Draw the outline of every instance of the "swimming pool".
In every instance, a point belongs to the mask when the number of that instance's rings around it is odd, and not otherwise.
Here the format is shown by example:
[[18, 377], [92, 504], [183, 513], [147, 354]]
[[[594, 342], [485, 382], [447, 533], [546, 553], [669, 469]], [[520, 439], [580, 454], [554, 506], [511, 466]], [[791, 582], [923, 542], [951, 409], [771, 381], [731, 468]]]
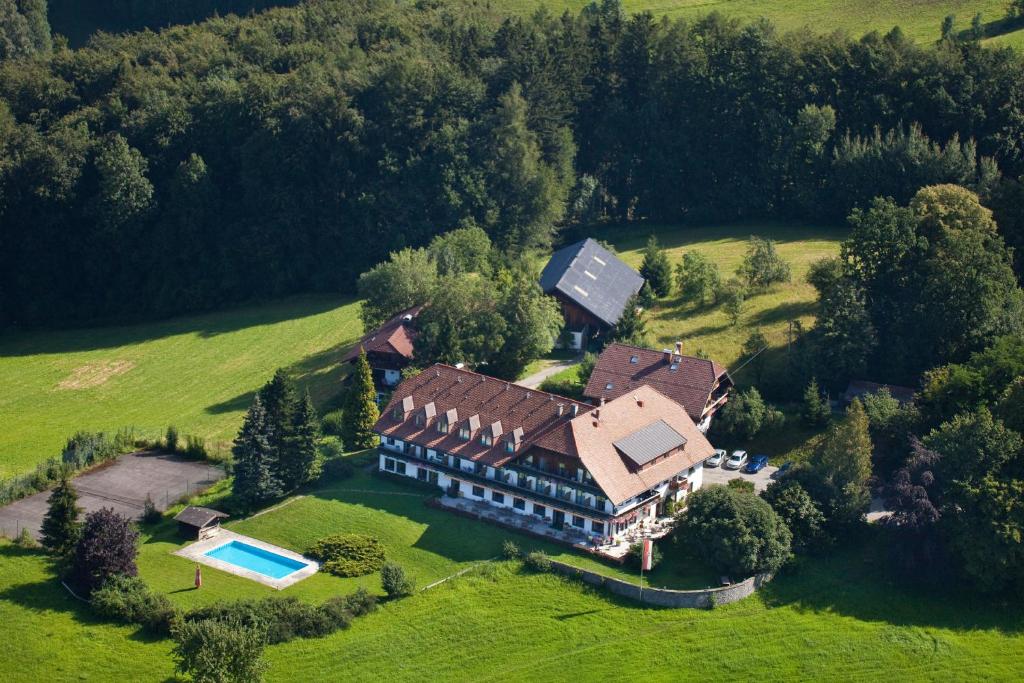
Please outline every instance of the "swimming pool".
[[309, 566], [309, 564], [236, 540], [232, 540], [205, 553], [206, 557], [222, 561], [260, 574], [273, 579], [280, 579]]

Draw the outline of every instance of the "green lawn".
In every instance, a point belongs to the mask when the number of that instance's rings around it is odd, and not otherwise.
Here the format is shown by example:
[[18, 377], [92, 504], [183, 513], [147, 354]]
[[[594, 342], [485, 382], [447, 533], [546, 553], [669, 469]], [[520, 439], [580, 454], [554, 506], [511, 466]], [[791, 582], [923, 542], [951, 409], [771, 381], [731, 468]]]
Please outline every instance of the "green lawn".
[[[659, 302], [649, 313], [649, 328], [654, 346], [672, 348], [675, 341], [682, 340], [685, 354], [701, 350], [730, 369], [736, 369], [741, 361], [741, 347], [753, 330], [760, 328], [776, 351], [768, 356], [768, 363], [785, 346], [789, 320], [800, 320], [806, 328], [812, 324], [816, 292], [805, 280], [810, 265], [821, 258], [838, 255], [839, 243], [845, 236], [845, 229], [776, 223], [752, 223], [721, 226], [689, 227], [637, 226], [626, 239], [614, 228], [598, 231], [594, 236], [609, 240], [627, 263], [639, 268], [642, 258], [642, 249], [649, 235], [654, 233], [668, 254], [674, 269], [685, 250], [696, 250], [706, 255], [717, 264], [724, 279], [732, 276], [744, 257], [749, 236], [755, 235], [776, 240], [779, 254], [792, 265], [792, 281], [748, 298], [739, 325], [733, 326], [720, 306], [701, 306], [681, 303], [674, 294]], [[733, 378], [741, 384], [751, 381], [749, 367]]]
[[[956, 17], [956, 29], [967, 29], [976, 13], [981, 13], [985, 23], [1004, 18], [1008, 2], [1004, 0], [763, 0], [622, 0], [627, 13], [649, 11], [659, 16], [696, 19], [713, 11], [748, 21], [762, 17], [770, 19], [782, 30], [794, 30], [807, 27], [816, 32], [843, 30], [856, 37], [875, 30], [885, 33], [895, 26], [901, 27], [905, 34], [922, 43], [933, 42], [939, 37], [941, 24], [945, 16], [952, 14]], [[558, 13], [566, 9], [576, 12], [588, 4], [591, 0], [505, 0], [499, 5], [506, 11], [527, 15], [542, 6]], [[1021, 45], [1024, 35], [1024, 29], [994, 40], [999, 43]]]
[[[374, 534], [382, 540], [390, 557], [402, 563], [421, 586], [470, 566], [470, 573], [356, 620], [351, 629], [322, 639], [296, 641], [268, 649], [269, 680], [616, 680], [633, 670], [650, 679], [776, 680], [797, 679], [879, 680], [898, 672], [900, 680], [1018, 680], [1024, 668], [1024, 618], [1013, 605], [993, 605], [949, 591], [930, 593], [894, 586], [883, 569], [884, 556], [853, 540], [847, 549], [780, 576], [757, 596], [713, 611], [648, 609], [556, 576], [528, 574], [512, 562], [480, 563], [496, 554], [509, 532], [422, 506], [424, 493], [415, 487], [361, 473], [352, 479], [315, 490], [281, 508], [228, 527], [298, 550], [320, 534], [341, 530]], [[173, 674], [168, 641], [146, 638], [133, 629], [100, 622], [59, 587], [43, 557], [0, 541], [0, 615], [11, 654], [0, 661], [0, 680], [164, 680]], [[139, 566], [145, 581], [183, 607], [230, 599], [277, 594], [264, 586], [206, 568], [202, 590], [191, 590], [192, 564], [168, 553], [180, 544], [166, 522], [145, 538]], [[282, 593], [316, 601], [365, 585], [378, 592], [377, 575], [349, 580], [317, 574]], [[552, 552], [583, 565], [596, 566], [593, 560], [551, 547]], [[543, 545], [521, 538], [523, 546]]]
[[183, 432], [201, 435], [221, 449], [233, 438], [253, 394], [281, 365], [293, 369], [301, 384], [309, 386], [316, 399], [325, 399], [338, 391], [341, 353], [362, 334], [357, 303], [336, 298], [302, 297], [268, 304], [145, 324], [0, 336], [0, 463], [0, 477], [26, 470], [47, 457], [58, 454], [65, 438], [78, 429], [111, 431], [133, 425], [139, 433], [157, 437], [171, 423]]

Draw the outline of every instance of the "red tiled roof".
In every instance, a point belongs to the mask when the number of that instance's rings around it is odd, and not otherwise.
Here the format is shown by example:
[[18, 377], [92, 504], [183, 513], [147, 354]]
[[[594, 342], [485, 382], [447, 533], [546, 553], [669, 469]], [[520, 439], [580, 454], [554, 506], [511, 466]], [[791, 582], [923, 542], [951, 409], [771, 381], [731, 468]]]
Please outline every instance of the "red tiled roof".
[[411, 316], [413, 320], [418, 316], [423, 306], [414, 306], [399, 313], [376, 329], [367, 334], [343, 357], [342, 362], [350, 362], [357, 358], [362, 348], [368, 353], [398, 354], [410, 360], [413, 356], [413, 347], [415, 332], [407, 323], [406, 316]]
[[[380, 434], [413, 442], [428, 448], [436, 448], [463, 458], [499, 466], [518, 456], [533, 445], [576, 458], [569, 424], [574, 404], [580, 415], [591, 410], [591, 406], [560, 396], [526, 388], [487, 376], [441, 364], [437, 364], [402, 382], [395, 390], [390, 401], [373, 429]], [[455, 408], [459, 419], [445, 434], [436, 430], [436, 418], [423, 421], [423, 425], [417, 425], [415, 418], [430, 402], [437, 417]], [[502, 435], [488, 447], [480, 443], [480, 431], [501, 422]], [[459, 426], [474, 417], [478, 427], [467, 442], [459, 438]], [[394, 408], [408, 398], [412, 399], [412, 410], [401, 422], [393, 417]], [[518, 430], [522, 430], [521, 442], [515, 453], [505, 451], [506, 436]]]
[[665, 361], [665, 352], [622, 344], [615, 343], [608, 346], [599, 357], [583, 395], [592, 400], [613, 400], [642, 386], [648, 385], [685, 407], [691, 418], [696, 422], [700, 422], [715, 384], [723, 377], [728, 378], [727, 370], [715, 361], [688, 356], [674, 354], [671, 363]]

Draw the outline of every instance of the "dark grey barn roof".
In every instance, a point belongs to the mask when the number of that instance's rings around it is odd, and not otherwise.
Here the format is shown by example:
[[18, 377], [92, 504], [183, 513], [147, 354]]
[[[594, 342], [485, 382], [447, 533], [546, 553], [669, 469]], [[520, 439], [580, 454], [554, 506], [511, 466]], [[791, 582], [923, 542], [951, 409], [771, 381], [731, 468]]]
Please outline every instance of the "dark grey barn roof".
[[614, 442], [614, 446], [624, 455], [637, 465], [641, 467], [658, 457], [684, 445], [688, 440], [663, 420], [658, 420]]
[[541, 274], [540, 285], [546, 293], [551, 294], [556, 291], [596, 317], [608, 326], [613, 326], [620, 318], [630, 297], [640, 291], [645, 280], [633, 269], [594, 240], [588, 238], [582, 241], [565, 247], [555, 252]]
[[177, 515], [174, 519], [194, 527], [202, 528], [215, 520], [228, 517], [227, 514], [208, 508], [196, 506], [188, 506]]

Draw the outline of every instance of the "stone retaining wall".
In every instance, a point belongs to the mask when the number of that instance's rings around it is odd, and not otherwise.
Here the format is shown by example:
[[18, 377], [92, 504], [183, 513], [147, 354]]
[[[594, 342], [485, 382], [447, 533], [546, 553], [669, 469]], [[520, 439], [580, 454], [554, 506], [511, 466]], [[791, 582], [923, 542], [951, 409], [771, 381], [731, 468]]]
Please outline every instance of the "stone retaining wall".
[[713, 595], [716, 605], [728, 604], [748, 597], [764, 584], [771, 580], [772, 574], [760, 574], [729, 586], [698, 590], [675, 590], [644, 587], [641, 594], [640, 587], [636, 584], [605, 576], [594, 572], [552, 560], [551, 564], [554, 571], [567, 576], [578, 578], [588, 584], [604, 588], [615, 594], [648, 604], [673, 608], [708, 608]]

